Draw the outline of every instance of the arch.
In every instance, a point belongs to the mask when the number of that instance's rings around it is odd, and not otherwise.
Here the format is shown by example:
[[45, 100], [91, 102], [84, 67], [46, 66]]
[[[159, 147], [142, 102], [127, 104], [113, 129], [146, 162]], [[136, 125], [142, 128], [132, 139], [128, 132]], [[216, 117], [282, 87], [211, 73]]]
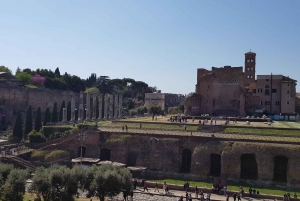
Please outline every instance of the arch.
[[257, 179], [257, 175], [258, 169], [255, 154], [243, 154], [241, 157], [241, 173], [240, 178], [243, 179]]
[[[84, 157], [86, 153], [86, 147], [83, 146], [79, 146], [77, 152], [77, 156], [79, 157], [83, 156], [81, 157]], [[82, 150], [82, 154], [81, 156], [81, 152]], [[82, 148], [82, 149], [81, 150], [81, 148]]]
[[107, 149], [101, 149], [100, 152], [100, 160], [103, 161], [110, 161], [111, 154], [111, 150]]
[[182, 172], [186, 172], [186, 173], [190, 172], [191, 164], [191, 157], [192, 153], [191, 150], [187, 149], [183, 149], [182, 152]]
[[219, 154], [211, 154], [210, 157], [210, 174], [211, 176], [220, 177], [221, 175], [221, 155]]
[[287, 180], [287, 172], [288, 158], [284, 156], [276, 156], [274, 159], [274, 175], [273, 180], [275, 181], [286, 182]]

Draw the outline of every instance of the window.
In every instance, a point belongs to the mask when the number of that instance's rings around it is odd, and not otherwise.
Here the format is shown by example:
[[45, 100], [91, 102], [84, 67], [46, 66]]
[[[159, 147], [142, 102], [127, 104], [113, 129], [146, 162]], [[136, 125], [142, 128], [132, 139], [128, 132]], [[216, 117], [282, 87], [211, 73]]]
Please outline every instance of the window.
[[254, 69], [253, 67], [250, 68], [252, 72]]
[[276, 101], [276, 106], [279, 106], [280, 105], [280, 101]]
[[247, 78], [250, 78], [250, 75], [248, 73]]
[[269, 95], [270, 93], [270, 89], [269, 91], [270, 86], [269, 85], [265, 85], [265, 95]]
[[265, 101], [265, 105], [270, 105], [270, 101]]
[[247, 59], [248, 64], [250, 61], [250, 59]]
[[287, 94], [289, 94], [289, 90], [287, 90]]
[[260, 101], [260, 105], [264, 104], [262, 103], [264, 102]]
[[251, 70], [249, 69], [251, 68], [247, 67], [247, 71]]
[[250, 78], [253, 78], [253, 75], [250, 75]]
[[251, 64], [254, 60], [252, 59], [250, 59]]
[[253, 93], [256, 93], [256, 89], [253, 89]]
[[287, 101], [287, 105], [289, 105], [289, 101]]
[[269, 81], [269, 79], [266, 79], [266, 81]]
[[272, 89], [272, 93], [277, 93], [277, 89]]

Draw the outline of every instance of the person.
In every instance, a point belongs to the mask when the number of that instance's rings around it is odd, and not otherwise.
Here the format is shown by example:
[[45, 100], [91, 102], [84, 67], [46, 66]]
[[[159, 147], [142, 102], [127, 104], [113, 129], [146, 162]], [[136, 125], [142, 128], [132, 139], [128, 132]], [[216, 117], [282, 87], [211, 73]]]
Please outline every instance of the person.
[[252, 188], [250, 186], [249, 190], [249, 194], [252, 198]]
[[189, 183], [187, 181], [186, 184], [187, 190], [189, 190]]
[[142, 127], [142, 123], [140, 123], [140, 130]]
[[[224, 193], [225, 197], [227, 195], [226, 192], [226, 190], [227, 188], [225, 184], [223, 188]], [[228, 197], [228, 199], [229, 199], [229, 198]]]
[[177, 200], [179, 201], [183, 201], [183, 196], [179, 196], [181, 197]]
[[235, 192], [233, 195], [233, 197], [234, 201], [236, 201], [237, 196]]
[[124, 124], [122, 127], [122, 131], [124, 131]]
[[294, 195], [294, 199], [297, 199], [297, 194], [295, 193]]
[[167, 186], [166, 182], [164, 182], [163, 186], [163, 190], [166, 194], [167, 192]]
[[156, 181], [155, 187], [155, 191], [154, 192], [156, 192], [156, 191], [159, 192], [158, 185]]
[[226, 195], [226, 201], [229, 201], [229, 195]]
[[145, 192], [146, 189], [148, 193], [147, 185], [145, 181], [144, 183], [144, 187], [143, 187]]
[[185, 132], [187, 127], [185, 124], [184, 127]]
[[129, 200], [127, 198], [127, 192], [125, 191], [124, 190], [123, 195], [124, 201], [125, 201]]
[[206, 195], [206, 201], [210, 201], [210, 195], [212, 194], [208, 193]]
[[255, 197], [256, 193], [256, 189], [254, 188], [252, 191], [252, 197]]
[[238, 199], [238, 201], [241, 201], [241, 197], [239, 193], [237, 197]]
[[185, 194], [186, 198], [186, 201], [189, 201], [189, 195], [187, 191], [186, 192], [186, 196]]
[[127, 125], [125, 125], [126, 133], [128, 130], [128, 129]]
[[199, 190], [197, 186], [196, 185], [195, 190], [196, 198], [198, 198], [199, 192]]
[[192, 196], [193, 195], [189, 194], [188, 199], [188, 201], [192, 201]]

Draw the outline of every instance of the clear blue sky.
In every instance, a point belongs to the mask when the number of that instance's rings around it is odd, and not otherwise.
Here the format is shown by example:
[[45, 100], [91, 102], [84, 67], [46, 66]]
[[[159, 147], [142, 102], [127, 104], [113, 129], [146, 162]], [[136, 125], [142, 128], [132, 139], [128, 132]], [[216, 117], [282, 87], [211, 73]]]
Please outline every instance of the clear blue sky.
[[51, 0], [46, 1], [26, 0], [1, 0], [0, 5], [0, 65], [4, 65], [15, 71], [18, 66], [22, 69], [27, 68], [35, 69], [40, 68], [53, 69], [59, 67], [61, 73], [67, 72], [86, 78], [92, 73], [109, 76], [113, 78], [130, 78], [143, 81], [152, 86], [157, 86], [162, 92], [186, 94], [195, 90], [197, 68], [203, 68], [220, 67], [225, 65], [238, 66], [244, 66], [244, 53], [251, 50], [257, 53], [257, 74], [283, 74], [299, 81], [300, 70], [299, 66], [300, 48], [300, 0], [294, 0], [179, 0], [80, 0]]

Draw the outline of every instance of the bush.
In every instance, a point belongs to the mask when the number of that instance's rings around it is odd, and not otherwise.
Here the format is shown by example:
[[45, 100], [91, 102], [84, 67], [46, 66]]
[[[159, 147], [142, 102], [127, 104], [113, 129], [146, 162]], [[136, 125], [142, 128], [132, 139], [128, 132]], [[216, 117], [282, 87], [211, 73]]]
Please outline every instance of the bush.
[[28, 136], [30, 144], [31, 143], [42, 143], [46, 141], [46, 140], [45, 136], [41, 133], [34, 130], [32, 130], [29, 134]]
[[95, 125], [91, 126], [93, 125], [83, 124], [77, 124], [78, 129], [82, 129], [90, 127], [99, 127]]
[[42, 134], [43, 133], [45, 137], [50, 138], [52, 137], [50, 136], [57, 132], [62, 133], [66, 131], [74, 130], [72, 129], [74, 128], [67, 126], [63, 126], [59, 127], [55, 126], [44, 126], [42, 130]]
[[137, 114], [137, 110], [136, 109], [133, 109], [129, 110], [129, 113], [131, 117], [135, 116]]

